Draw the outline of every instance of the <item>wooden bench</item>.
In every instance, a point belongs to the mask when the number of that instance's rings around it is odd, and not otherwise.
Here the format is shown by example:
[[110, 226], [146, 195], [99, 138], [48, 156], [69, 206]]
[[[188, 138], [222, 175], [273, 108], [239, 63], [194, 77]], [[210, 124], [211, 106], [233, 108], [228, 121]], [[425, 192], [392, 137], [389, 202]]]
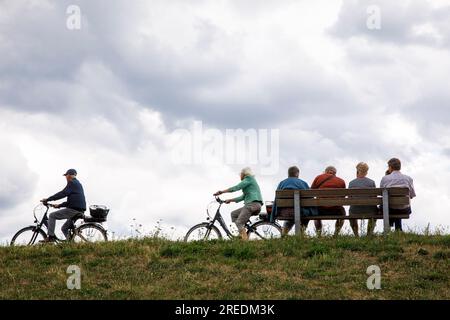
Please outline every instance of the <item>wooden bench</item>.
[[[383, 219], [384, 223], [384, 233], [386, 234], [390, 231], [389, 218], [395, 218], [408, 219], [410, 214], [398, 215], [389, 215], [389, 207], [392, 205], [410, 205], [409, 188], [404, 188], [396, 187], [392, 188], [330, 189], [288, 190], [276, 190], [276, 197], [277, 215], [276, 219], [281, 220], [295, 220], [295, 233], [300, 235], [301, 229], [300, 220], [334, 220], [343, 219], [347, 220], [352, 219]], [[351, 206], [349, 205], [368, 206], [381, 206], [383, 209], [381, 214], [363, 214], [340, 216], [301, 216], [301, 207], [315, 207], [324, 206], [328, 207], [335, 206]]]

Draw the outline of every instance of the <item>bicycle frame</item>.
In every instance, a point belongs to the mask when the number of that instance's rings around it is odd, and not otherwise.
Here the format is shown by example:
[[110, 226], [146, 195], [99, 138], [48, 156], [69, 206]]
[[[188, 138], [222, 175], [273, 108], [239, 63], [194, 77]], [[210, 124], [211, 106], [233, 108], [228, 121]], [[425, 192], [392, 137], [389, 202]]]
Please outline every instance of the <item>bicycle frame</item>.
[[[55, 236], [55, 243], [75, 242], [79, 238], [85, 242], [92, 242], [90, 238], [93, 232], [99, 231], [96, 234], [101, 237], [93, 240], [103, 240], [107, 241], [107, 231], [99, 222], [107, 221], [105, 219], [97, 222], [95, 218], [88, 217], [89, 219], [81, 212], [79, 213], [66, 220], [71, 223], [67, 225], [67, 239], [60, 239]], [[34, 245], [39, 237], [43, 237], [45, 239], [38, 242], [47, 242], [45, 238], [48, 238], [48, 229], [49, 211], [50, 207], [57, 208], [59, 207], [46, 203], [41, 204], [46, 207], [45, 211], [42, 216], [42, 218], [37, 218], [44, 212], [37, 209], [42, 209], [37, 206], [33, 212], [34, 220], [34, 224], [25, 227], [16, 232], [11, 241], [12, 246], [16, 244], [17, 239], [20, 239], [18, 243], [22, 245]], [[19, 238], [25, 233], [26, 238]], [[76, 221], [81, 220], [79, 224]]]
[[[207, 221], [196, 225], [189, 229], [184, 238], [184, 241], [197, 240], [190, 238], [191, 234], [200, 236], [199, 240], [209, 240], [211, 234], [214, 233], [220, 239], [224, 238], [220, 229], [225, 232], [226, 237], [230, 239], [240, 238], [241, 234], [237, 235], [233, 234], [228, 227], [220, 211], [223, 203], [228, 203], [231, 201], [224, 201], [216, 196], [215, 199], [219, 205], [214, 215], [210, 214], [210, 207], [213, 203], [212, 201], [206, 210], [207, 214]], [[270, 222], [259, 214], [259, 219], [255, 221], [248, 219], [245, 224], [244, 227], [249, 239], [253, 240], [256, 236], [259, 239], [266, 239], [276, 237], [278, 233], [282, 236], [282, 228], [275, 222]], [[252, 214], [252, 216], [256, 216], [258, 214]], [[197, 230], [197, 234], [193, 232]], [[218, 227], [215, 223], [218, 222]], [[199, 231], [204, 230], [206, 231]]]
[[[35, 221], [34, 222], [36, 225], [36, 230], [41, 229], [46, 235], [47, 237], [48, 233], [48, 228], [47, 224], [48, 218], [48, 212], [50, 208], [50, 205], [46, 204], [43, 205], [47, 208], [40, 222], [38, 220], [35, 213], [34, 214]], [[76, 228], [75, 224], [76, 220], [73, 220], [73, 224], [71, 228], [67, 231], [69, 231], [69, 235], [68, 239], [71, 239], [75, 233]], [[33, 243], [38, 235], [37, 231], [33, 236], [32, 241]], [[57, 238], [56, 240], [59, 242], [65, 242], [68, 240], [64, 240]], [[43, 227], [45, 227], [45, 231], [44, 229]]]
[[219, 224], [225, 232], [228, 237], [230, 238], [234, 237], [231, 232], [228, 228], [220, 212], [221, 207], [223, 203], [222, 201], [219, 205], [219, 206], [216, 211], [215, 215], [213, 219], [210, 223], [210, 225], [214, 225], [217, 220]]
[[50, 206], [46, 205], [45, 204], [46, 210], [40, 222], [38, 220], [35, 213], [34, 214], [35, 221], [34, 222], [36, 225], [36, 227], [42, 229], [42, 225], [43, 227], [44, 225], [47, 230], [47, 226], [46, 222], [48, 221], [48, 213]]
[[[213, 219], [209, 222], [210, 226], [215, 224], [216, 220], [229, 238], [231, 239], [235, 237], [237, 237], [236, 236], [232, 234], [225, 222], [222, 215], [221, 216], [220, 210], [224, 202], [218, 198], [216, 198], [216, 201], [219, 202], [219, 206], [217, 209]], [[245, 225], [245, 228], [250, 231], [254, 231], [254, 229], [249, 222], [248, 220]], [[210, 219], [208, 216], [208, 220]]]

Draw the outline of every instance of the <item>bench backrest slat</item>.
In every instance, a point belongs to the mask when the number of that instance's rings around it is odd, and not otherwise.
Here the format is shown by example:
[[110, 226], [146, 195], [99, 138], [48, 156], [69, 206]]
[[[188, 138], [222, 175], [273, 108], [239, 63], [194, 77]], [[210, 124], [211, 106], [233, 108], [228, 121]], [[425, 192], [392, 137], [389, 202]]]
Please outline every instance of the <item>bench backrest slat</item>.
[[[316, 189], [300, 190], [300, 198], [314, 197], [337, 196], [382, 196], [382, 188], [359, 189], [355, 188], [353, 189]], [[409, 188], [394, 187], [396, 188], [388, 188], [390, 196], [405, 196], [409, 195]], [[292, 198], [294, 194], [295, 190], [277, 190], [276, 195], [277, 199]]]
[[[370, 206], [382, 205], [382, 188], [374, 188], [372, 189], [320, 189], [300, 190], [301, 203], [302, 207], [309, 206], [331, 206], [366, 205]], [[389, 205], [410, 205], [409, 188], [396, 188], [388, 188], [389, 196]], [[282, 208], [289, 208], [294, 207], [294, 192], [297, 190], [276, 190], [277, 202], [277, 207]]]
[[[357, 205], [372, 206], [382, 205], [382, 198], [376, 198], [332, 198], [310, 199], [302, 199], [301, 203], [302, 207], [315, 206], [340, 206]], [[390, 205], [409, 205], [410, 201], [408, 197], [391, 197], [389, 200]], [[276, 204], [278, 208], [287, 208], [294, 207], [294, 199], [278, 199]]]

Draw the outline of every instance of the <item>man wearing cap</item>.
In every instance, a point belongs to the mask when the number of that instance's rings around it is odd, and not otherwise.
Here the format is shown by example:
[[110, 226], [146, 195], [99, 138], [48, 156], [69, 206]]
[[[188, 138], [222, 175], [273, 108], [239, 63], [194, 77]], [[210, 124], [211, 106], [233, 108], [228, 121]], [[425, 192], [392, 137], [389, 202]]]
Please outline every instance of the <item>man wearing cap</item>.
[[48, 198], [41, 200], [45, 205], [49, 201], [56, 201], [67, 197], [67, 201], [53, 206], [56, 208], [65, 208], [51, 213], [48, 218], [48, 237], [44, 242], [53, 242], [57, 239], [55, 235], [55, 228], [56, 220], [62, 220], [67, 219], [61, 229], [66, 238], [68, 237], [68, 232], [73, 222], [71, 219], [82, 213], [86, 210], [86, 204], [83, 187], [76, 177], [78, 172], [74, 169], [69, 169], [64, 175], [67, 181], [67, 185], [63, 190]]

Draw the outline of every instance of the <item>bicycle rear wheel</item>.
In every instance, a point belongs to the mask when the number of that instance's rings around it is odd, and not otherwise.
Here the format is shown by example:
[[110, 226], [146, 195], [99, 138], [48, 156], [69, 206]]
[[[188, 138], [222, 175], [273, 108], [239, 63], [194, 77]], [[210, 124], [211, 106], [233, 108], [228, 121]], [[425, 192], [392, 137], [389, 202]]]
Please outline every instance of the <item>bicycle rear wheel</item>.
[[274, 239], [281, 238], [282, 234], [282, 232], [281, 228], [278, 224], [272, 223], [268, 221], [258, 221], [251, 225], [247, 233], [250, 241], [251, 240], [259, 240]]
[[212, 225], [209, 223], [205, 222], [197, 225], [191, 228], [187, 233], [184, 239], [185, 242], [195, 241], [199, 241], [216, 240], [222, 239], [222, 236], [219, 230], [216, 226]]
[[46, 234], [42, 229], [38, 228], [35, 226], [30, 226], [22, 229], [17, 232], [13, 237], [10, 244], [12, 246], [29, 246], [37, 244], [41, 241], [45, 239], [47, 235]]
[[77, 243], [88, 243], [103, 242], [108, 240], [107, 233], [105, 229], [99, 225], [94, 223], [87, 223], [81, 225], [75, 230], [71, 240]]

